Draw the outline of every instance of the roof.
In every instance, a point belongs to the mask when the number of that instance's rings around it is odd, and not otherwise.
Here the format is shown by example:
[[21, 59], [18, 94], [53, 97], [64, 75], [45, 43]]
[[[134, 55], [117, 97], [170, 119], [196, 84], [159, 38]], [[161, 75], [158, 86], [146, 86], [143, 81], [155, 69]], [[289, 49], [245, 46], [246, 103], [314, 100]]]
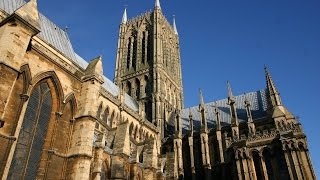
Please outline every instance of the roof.
[[[37, 36], [38, 37], [50, 45], [77, 65], [84, 70], [87, 68], [88, 64], [84, 59], [75, 52], [73, 48], [67, 32], [63, 30], [45, 16], [39, 12], [39, 20], [41, 31]], [[19, 8], [25, 4], [26, 2], [22, 0], [0, 0], [0, 9], [4, 10], [6, 13], [11, 14], [15, 12]], [[104, 88], [114, 96], [117, 97], [119, 94], [119, 87], [114, 84], [111, 80], [104, 76], [104, 84], [101, 86]], [[133, 98], [126, 94], [125, 103], [129, 108], [136, 112], [138, 111], [139, 107], [137, 102]]]
[[[267, 101], [266, 90], [259, 90], [261, 91], [251, 92], [244, 95], [235, 96], [236, 105], [238, 118], [240, 122], [247, 122], [247, 116], [245, 106], [245, 97], [249, 101], [251, 105], [252, 115], [254, 120], [258, 120], [267, 116], [268, 103]], [[216, 121], [214, 110], [215, 102], [220, 112], [221, 122], [222, 126], [227, 126], [231, 124], [230, 113], [229, 105], [227, 103], [229, 99], [224, 99], [214, 102], [206, 103], [205, 106], [207, 112], [207, 116], [208, 128], [214, 128]], [[200, 129], [200, 114], [198, 106], [187, 108], [181, 111], [182, 120], [182, 126], [184, 130], [189, 130], [189, 111], [190, 109], [193, 117], [194, 127], [195, 130]]]

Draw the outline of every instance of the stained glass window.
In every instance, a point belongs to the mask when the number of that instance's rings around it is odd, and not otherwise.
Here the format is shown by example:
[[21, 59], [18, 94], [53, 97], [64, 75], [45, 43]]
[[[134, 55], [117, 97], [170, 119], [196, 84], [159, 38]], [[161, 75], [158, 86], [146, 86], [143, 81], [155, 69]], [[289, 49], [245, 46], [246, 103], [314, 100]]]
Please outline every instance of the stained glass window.
[[29, 100], [26, 110], [16, 147], [8, 177], [8, 179], [20, 179], [24, 176], [24, 179], [36, 179], [37, 172], [41, 158], [41, 155], [43, 146], [47, 132], [48, 123], [50, 118], [52, 107], [52, 98], [50, 88], [45, 80], [34, 88]]

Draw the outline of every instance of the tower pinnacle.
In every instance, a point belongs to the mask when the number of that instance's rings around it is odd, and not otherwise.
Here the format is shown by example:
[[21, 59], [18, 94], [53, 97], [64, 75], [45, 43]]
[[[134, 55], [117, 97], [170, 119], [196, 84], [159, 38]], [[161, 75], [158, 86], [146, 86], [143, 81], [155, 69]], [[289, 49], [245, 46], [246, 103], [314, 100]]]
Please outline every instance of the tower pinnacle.
[[202, 108], [204, 108], [205, 104], [204, 105], [204, 100], [203, 95], [201, 89], [199, 89], [200, 105], [198, 105]]
[[125, 8], [122, 19], [122, 24], [126, 24], [127, 22], [127, 9]]
[[229, 103], [235, 102], [234, 96], [233, 95], [231, 86], [229, 81], [227, 81], [228, 95], [228, 99]]
[[175, 16], [173, 16], [173, 28], [176, 35], [178, 35], [178, 31], [176, 25]]
[[156, 0], [155, 3], [155, 8], [157, 8], [161, 9], [160, 2], [160, 0]]

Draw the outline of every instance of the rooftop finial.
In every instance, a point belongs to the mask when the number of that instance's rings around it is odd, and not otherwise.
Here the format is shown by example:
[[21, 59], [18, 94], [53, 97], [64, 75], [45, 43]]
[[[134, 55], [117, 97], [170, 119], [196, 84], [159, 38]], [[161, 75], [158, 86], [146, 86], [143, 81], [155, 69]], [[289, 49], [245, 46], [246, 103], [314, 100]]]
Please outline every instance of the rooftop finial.
[[231, 86], [229, 81], [227, 81], [228, 91], [228, 96], [229, 98], [233, 98], [233, 95]]
[[176, 35], [178, 35], [177, 27], [176, 26], [175, 15], [173, 15], [173, 28]]
[[156, 0], [155, 3], [155, 8], [157, 8], [161, 9], [160, 2], [160, 0]]
[[204, 100], [203, 96], [202, 91], [203, 90], [199, 89], [200, 103], [201, 106], [204, 106]]
[[128, 19], [127, 18], [127, 9], [125, 6], [125, 8], [122, 19], [122, 24], [126, 24]]

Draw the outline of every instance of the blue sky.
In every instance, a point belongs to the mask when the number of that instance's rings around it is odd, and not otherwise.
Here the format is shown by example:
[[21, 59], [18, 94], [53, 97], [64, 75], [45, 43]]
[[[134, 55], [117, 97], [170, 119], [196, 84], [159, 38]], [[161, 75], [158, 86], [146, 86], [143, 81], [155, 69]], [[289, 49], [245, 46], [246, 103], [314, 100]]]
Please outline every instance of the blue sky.
[[[177, 25], [180, 37], [183, 76], [185, 107], [193, 106], [198, 104], [198, 88], [202, 88], [206, 102], [227, 97], [226, 80], [230, 81], [235, 95], [266, 88], [263, 66], [267, 65], [281, 94], [283, 102], [288, 109], [300, 118], [308, 138], [313, 164], [318, 177], [320, 177], [320, 147], [319, 142], [320, 134], [318, 128], [320, 124], [319, 112], [320, 88], [320, 0], [203, 0], [199, 1], [169, 0], [161, 0], [162, 10], [171, 23], [172, 15], [176, 15]], [[124, 5], [128, 5], [128, 16], [131, 18], [153, 8], [155, 0], [92, 0], [88, 1], [70, 0], [63, 0], [47, 1], [39, 0], [39, 10], [62, 28], [67, 26], [70, 38], [77, 53], [87, 60], [91, 59], [99, 55], [103, 55], [104, 72], [109, 79], [113, 79], [114, 68], [119, 24], [123, 13]]]

